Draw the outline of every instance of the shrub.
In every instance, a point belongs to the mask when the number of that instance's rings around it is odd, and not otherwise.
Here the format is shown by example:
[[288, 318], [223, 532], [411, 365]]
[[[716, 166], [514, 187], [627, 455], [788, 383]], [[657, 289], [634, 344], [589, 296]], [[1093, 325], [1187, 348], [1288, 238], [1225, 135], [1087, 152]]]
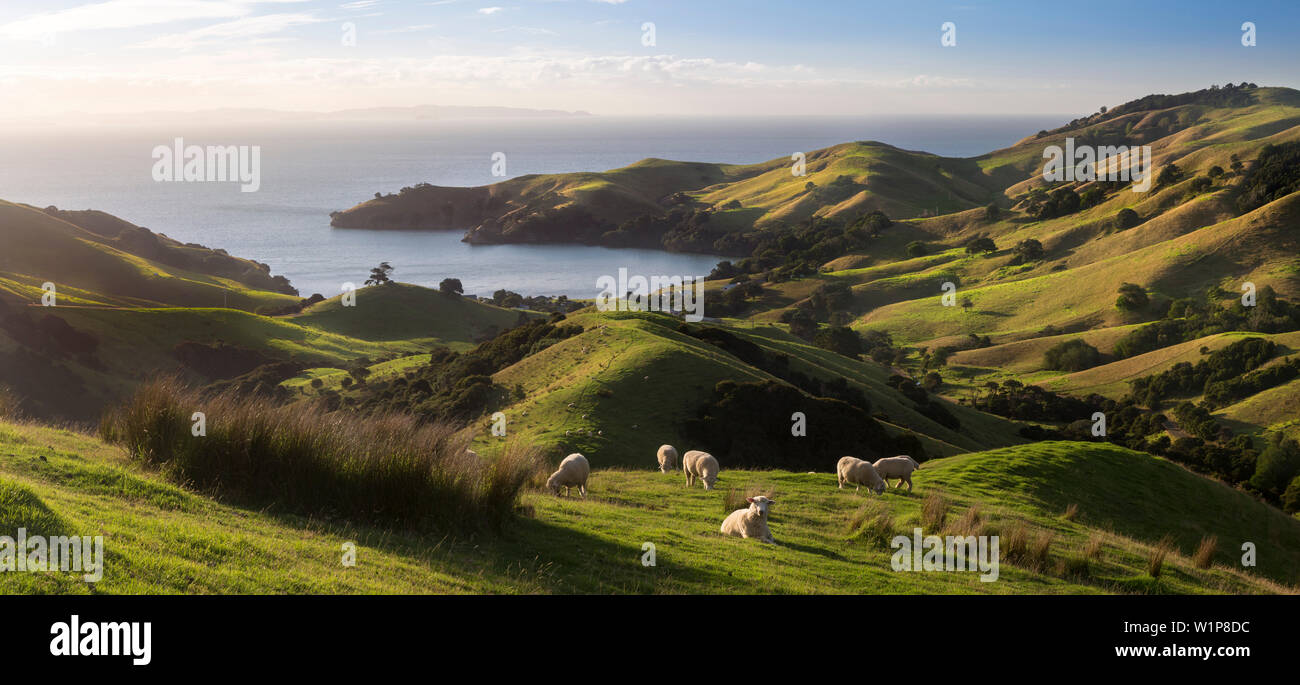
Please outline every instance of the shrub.
[[[106, 413], [100, 425], [101, 438], [124, 447], [133, 460], [159, 468], [173, 480], [237, 501], [310, 515], [337, 515], [353, 520], [438, 528], [498, 527], [511, 515], [521, 489], [543, 463], [534, 451], [510, 444], [496, 461], [483, 460], [466, 452], [467, 440], [450, 424], [422, 424], [413, 416], [397, 414], [358, 415], [327, 411], [316, 405], [277, 406], [269, 400], [226, 392], [207, 398], [173, 380], [158, 380], [142, 385], [131, 399]], [[191, 435], [191, 412], [202, 411], [206, 416], [206, 436]]]
[[1149, 303], [1149, 299], [1142, 286], [1130, 283], [1124, 283], [1117, 291], [1120, 295], [1116, 302], [1116, 306], [1121, 309], [1129, 311], [1138, 311], [1146, 308]]
[[1134, 227], [1141, 223], [1141, 219], [1137, 212], [1130, 208], [1123, 208], [1115, 215], [1115, 225], [1118, 230], [1124, 230]]
[[1081, 339], [1076, 338], [1058, 344], [1047, 350], [1044, 357], [1046, 369], [1072, 372], [1079, 371], [1093, 367], [1100, 363], [1100, 354], [1097, 349]]
[[924, 256], [928, 253], [928, 249], [925, 243], [921, 241], [913, 241], [907, 245], [906, 250], [907, 255], [914, 258]]

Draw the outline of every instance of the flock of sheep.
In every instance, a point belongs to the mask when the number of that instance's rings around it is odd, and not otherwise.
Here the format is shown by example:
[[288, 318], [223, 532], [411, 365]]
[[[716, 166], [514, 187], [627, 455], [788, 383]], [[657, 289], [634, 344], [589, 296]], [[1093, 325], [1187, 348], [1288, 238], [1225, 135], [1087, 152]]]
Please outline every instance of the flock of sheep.
[[[888, 480], [897, 479], [897, 487], [907, 484], [909, 493], [912, 489], [911, 473], [921, 466], [909, 456], [900, 455], [871, 462], [849, 456], [842, 457], [837, 464], [837, 480], [841, 490], [847, 482], [857, 489], [864, 485], [877, 494], [882, 493], [888, 485]], [[775, 502], [764, 495], [746, 498], [751, 506], [733, 511], [724, 519], [720, 530], [725, 535], [756, 539], [762, 542], [776, 544], [767, 524], [768, 509]], [[576, 452], [566, 457], [547, 481], [547, 488], [558, 496], [561, 487], [568, 496], [571, 487], [577, 487], [582, 497], [586, 496], [586, 484], [591, 472], [590, 464], [584, 455]], [[691, 449], [682, 458], [682, 466], [688, 488], [700, 480], [705, 490], [712, 490], [720, 469], [717, 459], [706, 452]], [[665, 474], [676, 468], [678, 453], [673, 446], [665, 444], [658, 449], [656, 456], [660, 471]]]

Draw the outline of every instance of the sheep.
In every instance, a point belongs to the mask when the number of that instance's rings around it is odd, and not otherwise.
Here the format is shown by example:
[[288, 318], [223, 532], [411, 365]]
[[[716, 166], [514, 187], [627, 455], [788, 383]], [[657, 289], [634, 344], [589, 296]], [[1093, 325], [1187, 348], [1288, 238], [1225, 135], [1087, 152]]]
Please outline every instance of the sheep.
[[767, 524], [768, 509], [775, 502], [764, 495], [746, 498], [750, 504], [749, 508], [736, 510], [727, 516], [721, 526], [721, 531], [724, 535], [737, 536], [744, 538], [754, 538], [765, 543], [776, 544]]
[[590, 466], [588, 460], [581, 453], [573, 453], [560, 462], [558, 469], [551, 475], [547, 482], [547, 488], [558, 497], [561, 486], [565, 489], [565, 496], [569, 496], [569, 488], [576, 485], [584, 499], [586, 494], [586, 484], [590, 474]]
[[837, 477], [839, 488], [843, 489], [846, 483], [855, 484], [855, 490], [859, 489], [861, 485], [867, 485], [869, 489], [877, 494], [882, 493], [887, 485], [871, 462], [849, 456], [844, 456], [837, 463]]
[[898, 479], [897, 487], [901, 488], [903, 482], [907, 483], [909, 492], [912, 492], [912, 482], [910, 476], [913, 471], [920, 468], [920, 464], [909, 456], [901, 455], [897, 456], [879, 459], [873, 465], [881, 477], [885, 479], [887, 485], [889, 479]]
[[704, 489], [711, 491], [716, 481], [720, 469], [717, 460], [710, 454], [696, 450], [690, 450], [683, 455], [682, 463], [688, 487], [692, 486], [697, 478], [702, 480]]
[[678, 457], [676, 449], [672, 445], [664, 444], [657, 450], [657, 459], [661, 473], [667, 473], [671, 470], [675, 470]]

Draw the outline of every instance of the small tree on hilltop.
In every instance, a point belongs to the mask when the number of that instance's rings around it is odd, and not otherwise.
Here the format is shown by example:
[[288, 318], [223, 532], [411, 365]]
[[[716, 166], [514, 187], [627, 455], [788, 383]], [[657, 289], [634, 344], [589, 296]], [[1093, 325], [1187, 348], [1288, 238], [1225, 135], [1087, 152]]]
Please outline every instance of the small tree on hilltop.
[[393, 270], [388, 262], [383, 262], [378, 266], [371, 269], [370, 276], [365, 282], [365, 285], [387, 285], [393, 283], [390, 276]]
[[462, 295], [464, 291], [461, 281], [455, 278], [446, 278], [441, 281], [439, 285], [439, 290], [443, 295], [450, 296], [457, 296]]

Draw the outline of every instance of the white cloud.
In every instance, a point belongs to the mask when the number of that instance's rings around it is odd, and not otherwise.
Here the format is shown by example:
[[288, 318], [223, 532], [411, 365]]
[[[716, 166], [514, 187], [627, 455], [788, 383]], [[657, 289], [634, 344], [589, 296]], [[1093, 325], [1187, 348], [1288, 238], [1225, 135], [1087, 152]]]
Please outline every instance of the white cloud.
[[39, 38], [56, 34], [105, 29], [120, 29], [202, 19], [229, 19], [245, 16], [251, 12], [251, 6], [263, 2], [300, 2], [305, 0], [109, 0], [105, 2], [80, 5], [61, 10], [30, 15], [0, 26], [0, 36], [23, 39]]
[[480, 14], [487, 15], [491, 15], [496, 14], [502, 12], [505, 8], [493, 6], [495, 7], [487, 7], [476, 10]]
[[369, 8], [379, 4], [379, 0], [359, 0], [355, 2], [350, 2], [339, 5], [340, 8], [350, 10], [357, 10]]
[[374, 35], [391, 34], [418, 32], [428, 30], [436, 27], [436, 24], [421, 24], [419, 25], [414, 25], [398, 28], [380, 30], [369, 32]]
[[243, 18], [232, 21], [212, 25], [181, 33], [160, 36], [135, 46], [143, 48], [187, 50], [210, 43], [231, 40], [242, 40], [277, 33], [294, 26], [316, 23], [323, 21], [310, 14], [299, 13], [295, 14], [274, 14]]
[[0, 26], [0, 35], [13, 37], [46, 35], [94, 29], [106, 29], [125, 28], [197, 19], [232, 18], [246, 14], [247, 8], [235, 2], [199, 0], [110, 0], [106, 2], [78, 6], [57, 11], [31, 15]]

